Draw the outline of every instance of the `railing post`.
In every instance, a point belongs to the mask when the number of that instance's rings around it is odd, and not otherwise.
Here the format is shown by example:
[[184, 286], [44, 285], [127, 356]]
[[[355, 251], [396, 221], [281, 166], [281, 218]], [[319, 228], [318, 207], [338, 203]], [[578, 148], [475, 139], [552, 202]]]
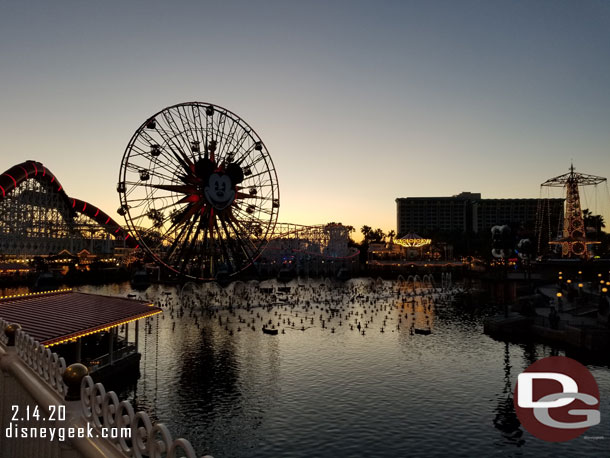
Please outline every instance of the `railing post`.
[[81, 399], [81, 384], [82, 380], [88, 373], [87, 367], [80, 363], [74, 363], [67, 367], [62, 376], [63, 382], [67, 384], [68, 390], [65, 397], [66, 401], [77, 401]]
[[[10, 364], [10, 360], [15, 358], [15, 349], [13, 345], [12, 347], [7, 347], [5, 351], [0, 354], [0, 434], [2, 434], [2, 444], [0, 454], [2, 456], [16, 456], [16, 440], [9, 437], [5, 429], [10, 425], [11, 412], [10, 406], [18, 403], [14, 400], [19, 399], [20, 393], [15, 388], [14, 380], [10, 373], [6, 368]], [[6, 328], [1, 331], [7, 332]]]
[[[65, 398], [66, 412], [66, 419], [70, 421], [74, 424], [82, 417], [82, 410], [80, 398], [81, 394], [80, 388], [82, 380], [88, 373], [87, 367], [80, 363], [76, 363], [67, 367], [61, 377], [68, 388]], [[82, 455], [73, 444], [64, 442], [60, 448], [60, 454], [61, 458], [80, 458]]]
[[9, 324], [4, 330], [4, 332], [8, 339], [7, 344], [7, 346], [11, 347], [15, 346], [16, 331], [20, 329], [21, 329], [21, 325], [17, 324]]
[[76, 361], [77, 363], [81, 363], [82, 355], [82, 337], [80, 337], [77, 339], [76, 346]]

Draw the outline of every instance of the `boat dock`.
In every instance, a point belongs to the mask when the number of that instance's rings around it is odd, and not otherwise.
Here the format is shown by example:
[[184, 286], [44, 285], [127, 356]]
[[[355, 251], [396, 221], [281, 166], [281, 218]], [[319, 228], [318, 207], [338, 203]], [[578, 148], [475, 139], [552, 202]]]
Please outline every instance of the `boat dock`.
[[490, 336], [502, 339], [520, 339], [527, 338], [560, 345], [574, 349], [596, 352], [607, 351], [610, 345], [610, 325], [607, 312], [604, 314], [600, 312], [603, 308], [603, 301], [607, 301], [606, 297], [593, 294], [575, 297], [568, 299], [562, 296], [557, 297], [556, 288], [551, 286], [538, 288], [538, 295], [520, 298], [506, 317], [504, 314], [491, 317], [484, 322], [484, 332]]

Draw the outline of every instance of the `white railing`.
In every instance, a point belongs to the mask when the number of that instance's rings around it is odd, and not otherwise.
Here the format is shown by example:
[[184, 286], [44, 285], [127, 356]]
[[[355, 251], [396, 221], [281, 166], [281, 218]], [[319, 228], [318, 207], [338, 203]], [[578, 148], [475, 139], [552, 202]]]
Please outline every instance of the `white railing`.
[[4, 331], [6, 328], [10, 323], [6, 322], [4, 319], [0, 318], [0, 344], [2, 344], [6, 345], [8, 338], [5, 333]]
[[[9, 323], [0, 318], [0, 336], [4, 336], [0, 343], [0, 457], [103, 458], [149, 457], [154, 458], [198, 458], [192, 446], [185, 438], [174, 439], [166, 426], [160, 423], [153, 424], [146, 412], [135, 412], [130, 402], [119, 400], [114, 391], [107, 392], [102, 384], [93, 382], [92, 378], [84, 372], [81, 380], [73, 378], [77, 368], [75, 364], [66, 370], [65, 360], [42, 345], [19, 329], [14, 334], [14, 346], [4, 332]], [[25, 438], [11, 438], [6, 436], [6, 427], [25, 427], [39, 430], [53, 428], [79, 428], [96, 432], [89, 437], [66, 437], [63, 441], [49, 437]], [[41, 418], [16, 418], [15, 410], [32, 412], [35, 408]], [[119, 434], [110, 434], [111, 438], [102, 437], [104, 428], [117, 428], [116, 432], [129, 431], [128, 437], [123, 437]], [[51, 412], [55, 412], [65, 408], [65, 418], [51, 418]]]
[[90, 376], [85, 376], [82, 381], [81, 388], [81, 404], [84, 415], [88, 422], [92, 424], [97, 431], [101, 432], [102, 428], [115, 428], [118, 432], [125, 428], [131, 429], [130, 440], [119, 436], [115, 439], [110, 439], [125, 456], [139, 458], [143, 456], [156, 457], [178, 458], [184, 456], [188, 458], [196, 458], [195, 450], [186, 439], [173, 439], [167, 427], [161, 423], [153, 425], [147, 413], [134, 411], [130, 403], [126, 401], [120, 401], [114, 392], [107, 392], [101, 383], [94, 383]]
[[27, 334], [21, 330], [17, 330], [15, 336], [15, 346], [17, 354], [24, 362], [28, 366], [50, 386], [54, 390], [63, 398], [67, 392], [67, 387], [63, 380], [63, 375], [66, 369], [66, 364], [64, 358], [53, 352], [49, 349], [40, 344]]

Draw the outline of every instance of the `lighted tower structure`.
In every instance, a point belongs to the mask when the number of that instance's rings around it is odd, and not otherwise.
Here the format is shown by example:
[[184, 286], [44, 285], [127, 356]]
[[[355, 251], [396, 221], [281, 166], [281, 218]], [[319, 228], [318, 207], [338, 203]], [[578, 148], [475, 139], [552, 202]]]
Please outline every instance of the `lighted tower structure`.
[[549, 242], [549, 244], [561, 245], [562, 249], [562, 257], [567, 258], [587, 258], [588, 254], [587, 246], [591, 244], [595, 244], [600, 242], [586, 240], [586, 234], [585, 225], [580, 203], [579, 186], [596, 185], [606, 181], [606, 178], [597, 176], [579, 173], [575, 172], [574, 168], [572, 163], [569, 173], [564, 174], [550, 179], [541, 184], [541, 186], [556, 187], [565, 187], [566, 191], [566, 196], [562, 237], [558, 240]]

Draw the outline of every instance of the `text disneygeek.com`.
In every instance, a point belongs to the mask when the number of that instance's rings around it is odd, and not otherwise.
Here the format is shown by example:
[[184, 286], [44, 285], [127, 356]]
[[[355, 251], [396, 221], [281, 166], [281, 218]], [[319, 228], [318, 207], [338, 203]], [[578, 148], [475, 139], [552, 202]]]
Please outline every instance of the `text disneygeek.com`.
[[86, 427], [46, 427], [42, 426], [32, 427], [18, 426], [11, 423], [4, 430], [4, 434], [5, 438], [21, 439], [42, 438], [46, 438], [50, 441], [56, 440], [63, 441], [74, 438], [108, 438], [112, 439], [123, 438], [131, 438], [131, 428], [101, 428], [99, 432], [94, 429], [89, 423]]

